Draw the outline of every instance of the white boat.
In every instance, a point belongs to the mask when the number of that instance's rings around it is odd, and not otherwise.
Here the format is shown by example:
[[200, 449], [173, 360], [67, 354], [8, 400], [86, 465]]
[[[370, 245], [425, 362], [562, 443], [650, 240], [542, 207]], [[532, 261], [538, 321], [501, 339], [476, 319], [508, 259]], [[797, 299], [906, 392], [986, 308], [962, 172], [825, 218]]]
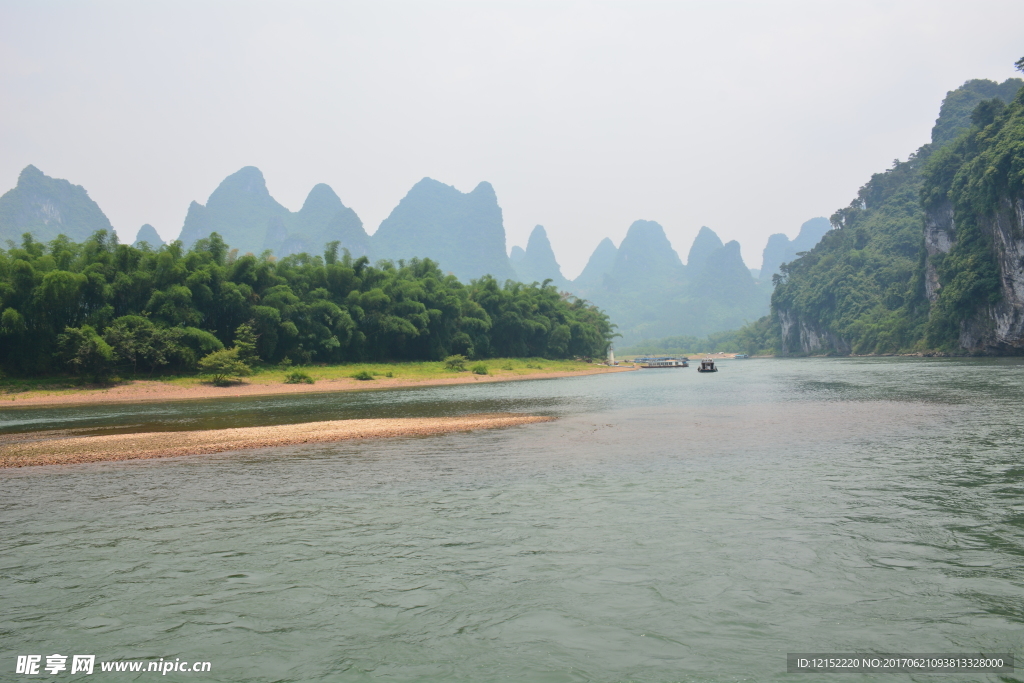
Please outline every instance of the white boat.
[[688, 367], [688, 359], [684, 358], [681, 359], [669, 357], [644, 357], [635, 359], [639, 363], [641, 368], [651, 369], [656, 368], [683, 368]]

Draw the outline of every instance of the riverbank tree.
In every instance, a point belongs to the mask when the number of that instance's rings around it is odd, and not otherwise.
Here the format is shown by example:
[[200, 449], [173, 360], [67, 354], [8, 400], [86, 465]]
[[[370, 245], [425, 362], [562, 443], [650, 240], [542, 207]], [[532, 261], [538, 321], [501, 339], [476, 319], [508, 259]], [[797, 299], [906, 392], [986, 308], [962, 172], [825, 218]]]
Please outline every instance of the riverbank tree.
[[205, 355], [235, 346], [253, 363], [334, 363], [393, 360], [440, 360], [455, 353], [474, 359], [498, 356], [564, 358], [604, 355], [614, 330], [606, 314], [587, 302], [560, 292], [549, 283], [529, 285], [486, 277], [464, 284], [429, 259], [371, 263], [366, 257], [354, 258], [330, 243], [322, 257], [300, 254], [277, 259], [270, 255], [237, 254], [215, 233], [186, 251], [178, 241], [155, 249], [119, 244], [114, 234], [100, 230], [80, 244], [61, 236], [45, 244], [24, 236], [22, 243], [0, 250], [0, 369], [9, 374], [27, 376], [78, 369], [99, 375], [114, 365], [120, 373], [193, 370]]

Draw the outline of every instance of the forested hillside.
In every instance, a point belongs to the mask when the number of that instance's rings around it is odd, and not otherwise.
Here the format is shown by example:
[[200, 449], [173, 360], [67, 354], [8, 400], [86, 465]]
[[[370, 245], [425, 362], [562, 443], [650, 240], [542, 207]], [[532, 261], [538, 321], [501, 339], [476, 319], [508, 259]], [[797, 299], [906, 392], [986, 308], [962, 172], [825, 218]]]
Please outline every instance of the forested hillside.
[[126, 373], [192, 369], [203, 355], [233, 344], [240, 326], [248, 324], [257, 335], [256, 348], [260, 361], [329, 362], [369, 359], [440, 359], [452, 353], [478, 357], [509, 356], [603, 356], [613, 332], [607, 316], [585, 301], [559, 295], [555, 288], [498, 282], [488, 275], [464, 285], [428, 259], [370, 265], [366, 257], [339, 256], [336, 242], [329, 245], [323, 257], [300, 254], [279, 259], [240, 255], [215, 234], [185, 251], [179, 241], [155, 250], [121, 244], [107, 231], [100, 231], [81, 244], [59, 237], [45, 244], [26, 236], [21, 246], [0, 251], [0, 370], [10, 374], [34, 374], [63, 369], [85, 356], [117, 362]]
[[[831, 216], [832, 229], [812, 251], [782, 268], [771, 301], [782, 353], [836, 352], [841, 353], [890, 353], [940, 347], [950, 350], [954, 330], [974, 306], [993, 303], [993, 243], [971, 233], [953, 235], [952, 227], [946, 246], [960, 244], [932, 277], [954, 285], [937, 309], [929, 299], [928, 260], [925, 245], [925, 205], [938, 210], [944, 202], [961, 200], [946, 197], [971, 154], [982, 154], [977, 141], [991, 139], [994, 131], [985, 132], [995, 119], [1006, 120], [1020, 104], [1007, 108], [1002, 96], [1015, 97], [1023, 81], [1013, 78], [1001, 84], [975, 80], [947, 94], [933, 132], [933, 141], [883, 173], [875, 174], [848, 206]], [[968, 185], [987, 175], [988, 184], [1002, 183], [1021, 147], [999, 158], [1006, 167], [990, 166], [978, 171], [981, 162], [974, 162], [973, 181], [961, 180]], [[997, 201], [990, 191], [985, 207], [974, 201], [972, 211], [990, 211]], [[977, 118], [977, 111], [999, 112], [984, 116], [988, 123]], [[1006, 132], [1004, 144], [1009, 150], [1012, 133]], [[975, 112], [975, 121], [964, 117], [964, 111]], [[961, 211], [964, 231], [971, 223]], [[971, 256], [957, 257], [967, 249]], [[994, 92], [993, 100], [983, 99]]]
[[1024, 89], [1008, 106], [998, 97], [978, 104], [971, 117], [972, 129], [934, 154], [924, 170], [922, 197], [925, 214], [925, 241], [926, 247], [925, 292], [933, 307], [927, 330], [927, 344], [946, 351], [961, 348], [974, 352], [1006, 352], [1024, 350]]

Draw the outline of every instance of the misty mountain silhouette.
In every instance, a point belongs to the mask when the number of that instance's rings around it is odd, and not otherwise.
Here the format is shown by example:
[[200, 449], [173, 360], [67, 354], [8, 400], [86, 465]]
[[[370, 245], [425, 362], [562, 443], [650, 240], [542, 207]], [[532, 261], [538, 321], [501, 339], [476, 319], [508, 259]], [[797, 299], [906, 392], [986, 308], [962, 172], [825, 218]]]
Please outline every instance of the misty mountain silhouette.
[[463, 193], [453, 187], [426, 177], [415, 185], [382, 223], [372, 238], [372, 253], [374, 258], [395, 260], [428, 257], [438, 262], [443, 270], [451, 272], [464, 282], [489, 274], [502, 282], [515, 276], [507, 254], [502, 212], [492, 185], [482, 181], [472, 192]]
[[318, 184], [310, 192], [301, 210], [293, 213], [273, 199], [268, 190], [262, 173], [257, 167], [247, 166], [228, 177], [212, 192], [205, 206], [193, 201], [189, 208], [179, 239], [187, 247], [217, 231], [226, 243], [243, 253], [250, 252], [256, 254], [268, 249], [280, 256], [301, 252], [322, 253], [325, 243], [337, 240], [355, 256], [367, 254], [369, 240], [360, 220], [353, 210], [344, 206], [334, 191], [326, 184]]
[[20, 245], [23, 233], [29, 233], [38, 241], [49, 241], [62, 234], [75, 241], [84, 241], [96, 230], [114, 231], [109, 220], [83, 187], [62, 179], [55, 179], [45, 175], [33, 165], [29, 165], [20, 173], [17, 185], [0, 197], [0, 245], [8, 239]]
[[785, 234], [779, 233], [771, 235], [763, 252], [762, 266], [759, 275], [760, 280], [770, 282], [772, 275], [780, 272], [779, 268], [780, 264], [795, 260], [797, 254], [812, 249], [831, 228], [829, 221], [823, 217], [816, 217], [803, 223], [797, 237], [791, 241]]
[[148, 244], [152, 249], [157, 249], [165, 244], [153, 226], [147, 223], [140, 227], [140, 228], [132, 245], [137, 247], [144, 242]]
[[538, 282], [543, 282], [548, 279], [552, 280], [551, 284], [561, 290], [567, 290], [569, 283], [562, 274], [544, 227], [538, 224], [531, 233], [525, 251], [518, 247], [514, 247], [510, 256], [513, 264], [517, 280], [525, 283]]

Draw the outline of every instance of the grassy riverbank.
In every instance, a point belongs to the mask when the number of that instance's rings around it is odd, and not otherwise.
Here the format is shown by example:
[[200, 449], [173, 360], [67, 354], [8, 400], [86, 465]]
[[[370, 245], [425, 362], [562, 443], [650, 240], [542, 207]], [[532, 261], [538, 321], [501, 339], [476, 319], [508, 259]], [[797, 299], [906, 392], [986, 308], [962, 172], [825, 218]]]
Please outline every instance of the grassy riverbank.
[[[0, 405], [60, 405], [72, 403], [177, 400], [253, 395], [395, 388], [411, 386], [549, 378], [617, 371], [621, 369], [577, 361], [537, 359], [504, 358], [467, 362], [465, 371], [456, 371], [445, 367], [443, 362], [370, 363], [292, 367], [264, 367], [255, 369], [253, 374], [226, 387], [213, 387], [209, 377], [198, 375], [173, 375], [154, 378], [117, 379], [106, 385], [81, 384], [71, 377], [28, 379], [0, 379]], [[289, 374], [298, 371], [308, 376], [314, 383], [286, 384]]]

